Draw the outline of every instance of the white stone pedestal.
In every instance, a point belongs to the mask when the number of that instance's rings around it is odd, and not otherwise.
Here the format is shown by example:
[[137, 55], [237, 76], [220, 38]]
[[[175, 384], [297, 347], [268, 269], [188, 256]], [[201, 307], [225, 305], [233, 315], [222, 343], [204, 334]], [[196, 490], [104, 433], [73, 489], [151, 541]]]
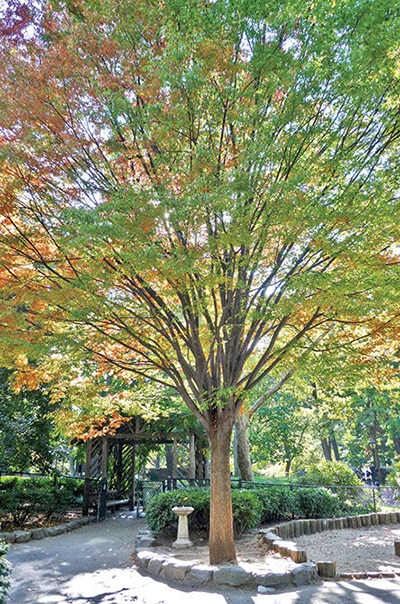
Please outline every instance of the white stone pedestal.
[[178, 515], [178, 530], [177, 539], [172, 545], [172, 547], [177, 548], [183, 548], [190, 547], [194, 544], [189, 540], [188, 521], [188, 516], [194, 511], [194, 507], [182, 506], [182, 507], [179, 506], [172, 508], [172, 511]]

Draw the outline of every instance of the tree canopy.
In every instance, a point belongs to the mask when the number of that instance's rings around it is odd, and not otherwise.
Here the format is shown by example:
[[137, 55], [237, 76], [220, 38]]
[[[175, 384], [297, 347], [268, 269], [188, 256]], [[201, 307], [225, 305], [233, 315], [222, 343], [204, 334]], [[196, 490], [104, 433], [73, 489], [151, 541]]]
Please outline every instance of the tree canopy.
[[78, 1], [10, 4], [3, 21], [0, 54], [1, 301], [0, 321], [3, 340], [14, 354], [28, 350], [31, 357], [56, 349], [78, 348], [104, 362], [174, 387], [206, 429], [211, 448], [211, 492], [210, 561], [216, 563], [235, 558], [229, 487], [229, 444], [233, 422], [247, 393], [269, 374], [284, 370], [326, 333], [331, 340], [348, 342], [385, 332], [397, 319], [398, 286], [399, 90], [399, 2], [368, 0], [265, 1], [257, 0], [176, 0]]

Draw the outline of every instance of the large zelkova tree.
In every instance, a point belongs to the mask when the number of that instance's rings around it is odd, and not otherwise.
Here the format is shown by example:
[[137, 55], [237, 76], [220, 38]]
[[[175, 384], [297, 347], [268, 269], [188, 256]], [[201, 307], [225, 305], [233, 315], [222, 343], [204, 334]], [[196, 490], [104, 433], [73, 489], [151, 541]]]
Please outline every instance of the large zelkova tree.
[[0, 58], [1, 298], [0, 321], [5, 355], [31, 344], [30, 358], [62, 346], [78, 347], [112, 365], [173, 387], [204, 426], [211, 445], [210, 562], [217, 563], [235, 559], [230, 492], [230, 443], [233, 424], [248, 392], [269, 374], [284, 372], [325, 333], [341, 338], [358, 323], [373, 334], [394, 318], [397, 292], [399, 93], [399, 1], [379, 0], [301, 0], [289, 2], [256, 0], [156, 0], [28, 2], [10, 3], [2, 21]]

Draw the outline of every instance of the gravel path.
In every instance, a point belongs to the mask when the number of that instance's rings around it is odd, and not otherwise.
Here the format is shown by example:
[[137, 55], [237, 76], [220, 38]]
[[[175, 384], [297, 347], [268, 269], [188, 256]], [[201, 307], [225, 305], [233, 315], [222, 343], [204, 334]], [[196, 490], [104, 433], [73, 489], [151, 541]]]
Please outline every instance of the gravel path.
[[394, 555], [394, 540], [400, 540], [400, 529], [398, 525], [381, 525], [355, 529], [349, 529], [326, 531], [311, 535], [306, 535], [296, 538], [295, 542], [306, 549], [308, 559], [315, 562], [322, 561], [336, 561], [336, 569], [338, 573], [366, 572], [371, 571], [389, 572], [393, 571], [400, 574], [400, 557]]

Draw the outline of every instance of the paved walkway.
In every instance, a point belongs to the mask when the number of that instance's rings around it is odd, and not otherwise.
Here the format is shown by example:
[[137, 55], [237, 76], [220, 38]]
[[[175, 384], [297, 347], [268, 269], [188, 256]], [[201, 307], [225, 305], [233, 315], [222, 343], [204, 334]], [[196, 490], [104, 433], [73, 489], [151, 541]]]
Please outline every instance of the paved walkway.
[[132, 512], [120, 512], [101, 523], [88, 525], [63, 535], [11, 546], [7, 557], [13, 565], [12, 586], [10, 594], [10, 604], [168, 604], [400, 604], [400, 579], [339, 582], [327, 582], [297, 590], [291, 590], [267, 594], [258, 594], [254, 591], [231, 590], [220, 593], [192, 590], [170, 585], [142, 575], [133, 568], [131, 557], [137, 532], [146, 522], [142, 519], [137, 519]]

